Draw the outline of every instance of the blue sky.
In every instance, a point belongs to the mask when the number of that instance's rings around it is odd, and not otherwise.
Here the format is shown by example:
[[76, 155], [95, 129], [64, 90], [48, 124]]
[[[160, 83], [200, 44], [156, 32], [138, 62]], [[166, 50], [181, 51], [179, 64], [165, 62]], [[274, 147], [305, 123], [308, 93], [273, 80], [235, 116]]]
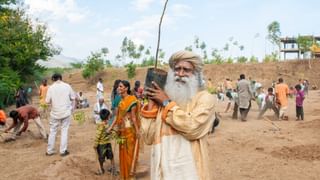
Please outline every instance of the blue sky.
[[[320, 15], [319, 10], [320, 0], [200, 0], [169, 0], [166, 14], [163, 21], [160, 47], [166, 52], [165, 60], [174, 52], [193, 44], [194, 37], [198, 36], [200, 40], [205, 42], [210, 53], [213, 47], [221, 50], [231, 37], [245, 48], [242, 52], [237, 47], [232, 47], [232, 51], [226, 52], [221, 51], [221, 55], [235, 57], [240, 55], [249, 56], [253, 55], [262, 58], [266, 54], [270, 53], [274, 48], [265, 38], [267, 34], [267, 26], [273, 21], [279, 21], [282, 36], [295, 36], [308, 34], [315, 35], [320, 35]], [[62, 54], [66, 56], [84, 59], [89, 56], [91, 51], [97, 51], [103, 47], [107, 47], [110, 51], [109, 58], [112, 59], [119, 53], [122, 40], [126, 36], [138, 44], [141, 43], [147, 47], [151, 46], [153, 55], [155, 53], [159, 21], [163, 6], [165, 0], [59, 0], [24, 0], [25, 4], [29, 7], [28, 11], [32, 18], [37, 18], [42, 22], [46, 23], [53, 38], [53, 42], [63, 49]]]

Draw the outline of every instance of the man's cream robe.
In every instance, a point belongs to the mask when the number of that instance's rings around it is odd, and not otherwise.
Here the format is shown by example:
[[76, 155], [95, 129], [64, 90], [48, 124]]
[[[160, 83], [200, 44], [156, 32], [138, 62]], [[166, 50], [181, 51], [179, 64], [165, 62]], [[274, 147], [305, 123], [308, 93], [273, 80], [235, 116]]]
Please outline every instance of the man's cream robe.
[[214, 97], [206, 91], [199, 91], [184, 108], [179, 107], [175, 102], [171, 102], [165, 107], [154, 106], [149, 112], [146, 105], [142, 108], [141, 115], [141, 131], [146, 144], [152, 145], [151, 154], [151, 180], [181, 180], [209, 180], [211, 170], [208, 163], [209, 159], [208, 150], [208, 143], [207, 136], [213, 124], [214, 116]]

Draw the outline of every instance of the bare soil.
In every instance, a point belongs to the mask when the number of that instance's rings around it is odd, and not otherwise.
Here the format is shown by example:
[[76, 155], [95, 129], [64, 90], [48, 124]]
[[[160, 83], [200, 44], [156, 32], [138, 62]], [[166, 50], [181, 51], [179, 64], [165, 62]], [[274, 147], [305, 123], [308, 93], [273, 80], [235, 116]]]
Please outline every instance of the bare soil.
[[[224, 113], [227, 102], [216, 102], [216, 110], [221, 116], [221, 121], [218, 127], [209, 139], [210, 158], [212, 174], [212, 179], [227, 180], [254, 180], [258, 179], [267, 180], [299, 180], [303, 179], [310, 180], [320, 180], [320, 90], [310, 91], [304, 102], [305, 121], [295, 121], [295, 99], [289, 99], [289, 121], [272, 121], [273, 112], [267, 111], [264, 120], [257, 120], [258, 108], [254, 101], [252, 109], [249, 113], [247, 122], [231, 119], [231, 112]], [[103, 78], [107, 92], [105, 96], [108, 101], [114, 79], [126, 79], [126, 69], [109, 69], [89, 81], [82, 78], [79, 70], [64, 74], [64, 80], [70, 83], [75, 91], [82, 91], [89, 100], [91, 107], [76, 111], [84, 111], [86, 115], [86, 121], [82, 124], [73, 121], [69, 131], [69, 147], [70, 155], [61, 158], [58, 154], [49, 157], [45, 155], [47, 143], [40, 138], [40, 133], [31, 119], [29, 126], [29, 130], [15, 141], [5, 143], [1, 141], [0, 148], [1, 180], [20, 180], [31, 179], [35, 180], [68, 179], [74, 180], [91, 179], [118, 179], [107, 173], [101, 176], [95, 175], [97, 168], [93, 146], [95, 131], [95, 126], [92, 119], [92, 107], [95, 102], [95, 83], [99, 76]], [[205, 76], [211, 78], [214, 83], [222, 82], [226, 77], [236, 80], [239, 74], [243, 73], [268, 86], [281, 75], [289, 85], [293, 85], [301, 78], [308, 79], [311, 84], [319, 87], [320, 81], [320, 61], [312, 61], [312, 69], [310, 69], [307, 60], [275, 63], [242, 65], [244, 64], [210, 65], [205, 66]], [[140, 156], [137, 179], [149, 179], [150, 154], [149, 147], [145, 146], [144, 151]], [[137, 69], [136, 79], [144, 81], [146, 69]], [[118, 146], [113, 142], [116, 163], [118, 163]], [[33, 99], [33, 105], [38, 106], [38, 100], [36, 95]], [[56, 148], [58, 149], [61, 135], [58, 133]], [[47, 119], [42, 119], [47, 130], [49, 126]], [[2, 134], [1, 140], [11, 134]], [[104, 166], [110, 167], [108, 160]]]

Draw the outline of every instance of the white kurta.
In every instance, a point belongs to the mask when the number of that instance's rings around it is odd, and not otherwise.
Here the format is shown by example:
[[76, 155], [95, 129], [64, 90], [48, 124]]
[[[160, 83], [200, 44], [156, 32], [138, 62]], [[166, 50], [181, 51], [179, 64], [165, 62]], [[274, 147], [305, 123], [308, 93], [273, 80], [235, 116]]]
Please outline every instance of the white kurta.
[[99, 102], [99, 99], [103, 98], [104, 88], [102, 83], [100, 82], [98, 82], [97, 85], [97, 102]]
[[249, 107], [250, 101], [253, 96], [253, 94], [250, 86], [250, 82], [248, 80], [242, 79], [237, 84], [238, 93], [239, 99], [239, 108], [243, 108], [247, 109]]
[[156, 108], [148, 112], [145, 105], [141, 112], [141, 129], [145, 142], [152, 145], [151, 154], [151, 180], [194, 180], [198, 179], [203, 180], [209, 180], [210, 178], [208, 147], [207, 136], [212, 126], [214, 118], [214, 97], [206, 91], [202, 91], [197, 93], [190, 103], [189, 102], [184, 110], [173, 102], [172, 102], [164, 108]]

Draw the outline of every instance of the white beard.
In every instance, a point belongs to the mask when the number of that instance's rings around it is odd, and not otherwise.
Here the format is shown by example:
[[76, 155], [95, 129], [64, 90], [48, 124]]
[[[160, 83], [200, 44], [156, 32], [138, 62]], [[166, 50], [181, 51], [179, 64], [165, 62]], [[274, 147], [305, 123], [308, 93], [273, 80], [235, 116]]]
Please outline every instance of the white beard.
[[168, 73], [167, 80], [165, 87], [165, 91], [171, 100], [175, 101], [179, 106], [184, 106], [189, 102], [191, 101], [192, 97], [194, 97], [198, 91], [199, 89], [199, 83], [197, 77], [197, 73], [196, 75], [192, 75], [189, 77], [184, 77], [180, 78], [179, 76], [175, 76], [175, 73], [170, 69]]

